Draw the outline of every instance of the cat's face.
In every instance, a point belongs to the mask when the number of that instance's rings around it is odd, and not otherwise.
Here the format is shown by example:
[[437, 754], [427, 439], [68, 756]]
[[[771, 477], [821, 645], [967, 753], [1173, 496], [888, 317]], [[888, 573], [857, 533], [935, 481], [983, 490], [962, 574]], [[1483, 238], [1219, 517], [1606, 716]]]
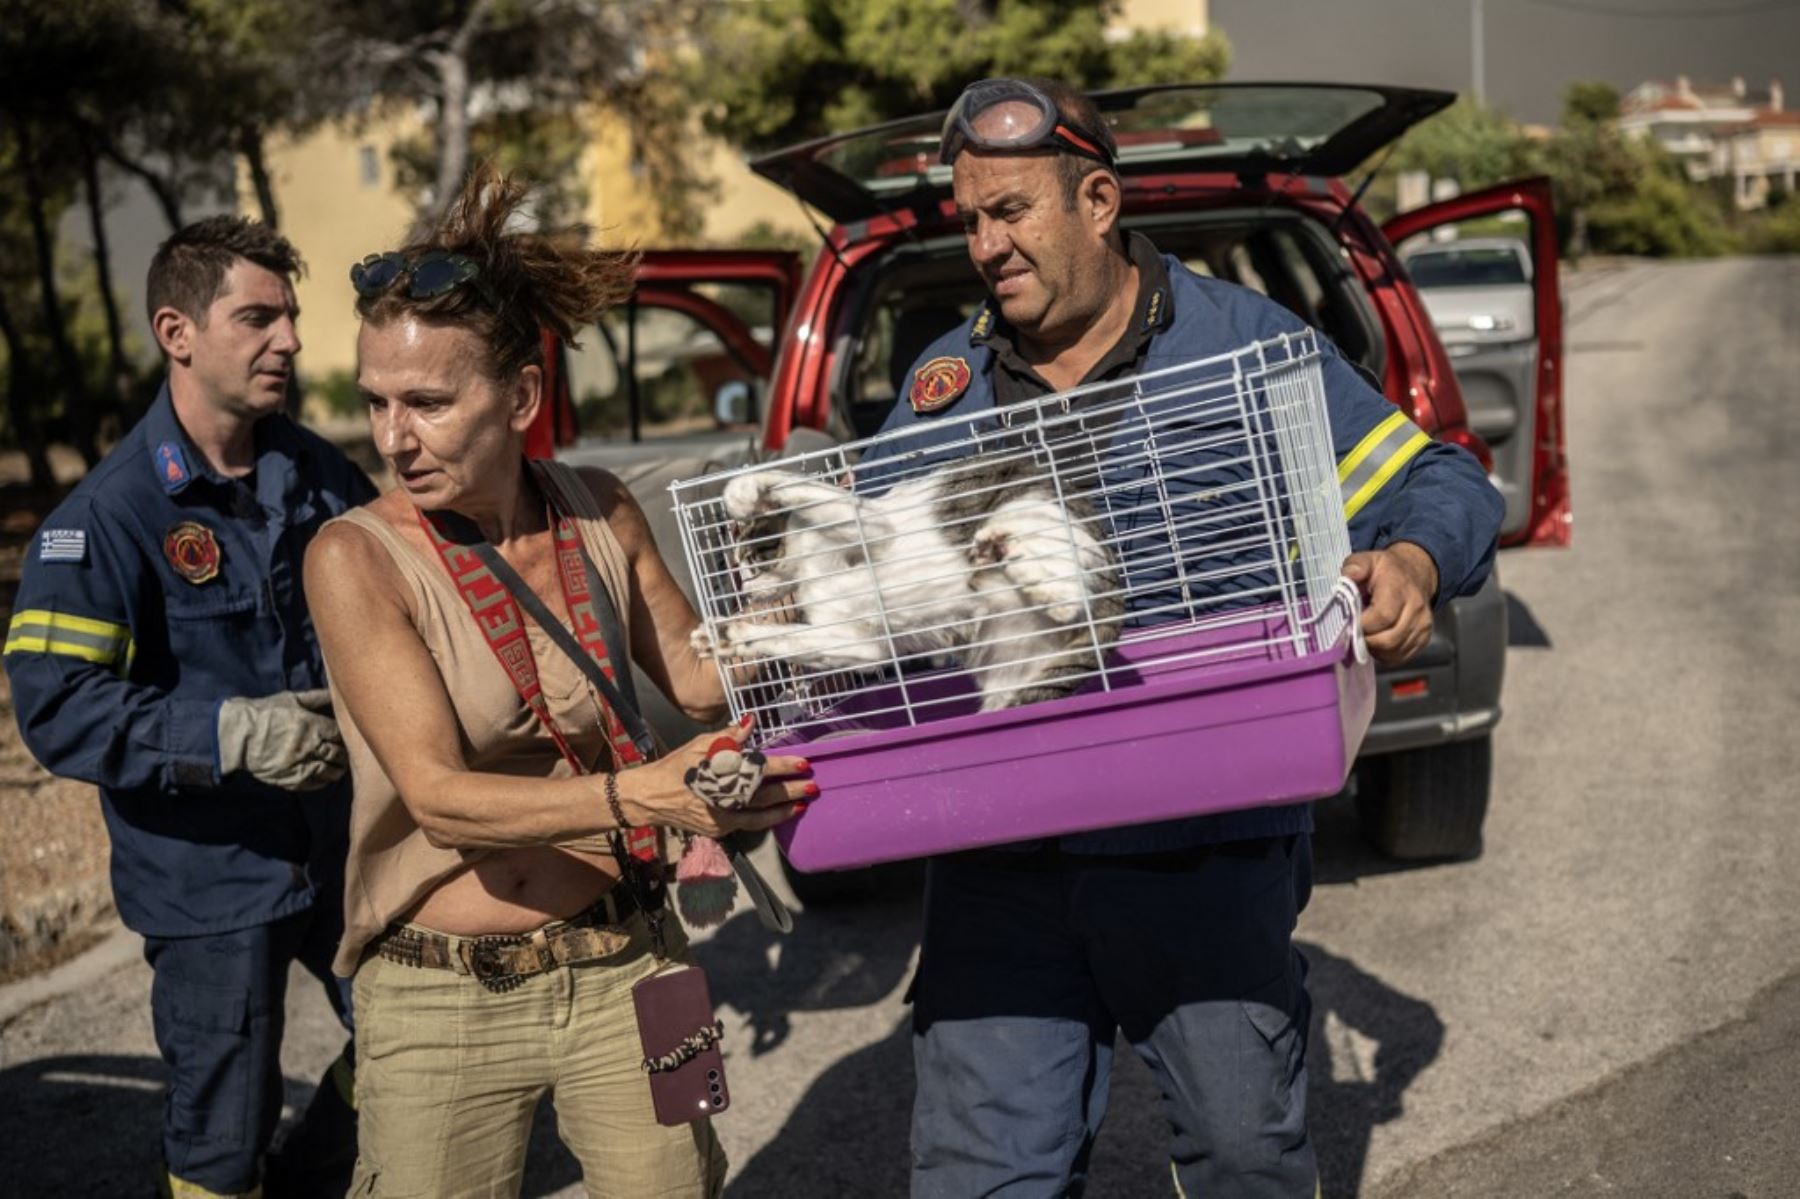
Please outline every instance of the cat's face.
[[733, 562], [737, 570], [740, 585], [746, 595], [760, 595], [785, 588], [793, 582], [790, 572], [792, 565], [784, 554], [788, 520], [786, 512], [777, 512], [737, 522], [734, 532]]

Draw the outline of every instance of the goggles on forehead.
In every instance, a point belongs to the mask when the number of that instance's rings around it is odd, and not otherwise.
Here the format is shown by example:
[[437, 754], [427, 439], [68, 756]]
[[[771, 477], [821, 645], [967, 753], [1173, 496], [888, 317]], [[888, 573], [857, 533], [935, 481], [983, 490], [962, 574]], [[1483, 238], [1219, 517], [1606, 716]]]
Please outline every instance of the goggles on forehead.
[[1061, 117], [1053, 100], [1043, 90], [1021, 79], [1000, 78], [978, 81], [964, 90], [946, 116], [940, 136], [940, 162], [949, 166], [966, 147], [991, 152], [1016, 152], [1054, 146], [1091, 159], [1109, 167], [1114, 163], [1103, 138]]
[[354, 289], [362, 296], [376, 296], [389, 290], [403, 277], [407, 279], [406, 294], [413, 299], [429, 299], [446, 293], [465, 283], [471, 283], [491, 307], [498, 308], [497, 299], [485, 280], [481, 278], [479, 264], [467, 256], [446, 251], [428, 251], [415, 257], [396, 251], [370, 255], [351, 268], [350, 275]]

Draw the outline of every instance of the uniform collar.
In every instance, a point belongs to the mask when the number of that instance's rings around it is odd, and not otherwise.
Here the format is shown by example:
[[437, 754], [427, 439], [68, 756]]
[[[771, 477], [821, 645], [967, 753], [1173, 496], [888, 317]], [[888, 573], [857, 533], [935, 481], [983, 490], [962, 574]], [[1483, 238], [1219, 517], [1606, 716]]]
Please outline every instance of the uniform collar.
[[[1088, 374], [1088, 380], [1103, 378], [1117, 370], [1121, 363], [1135, 362], [1155, 335], [1171, 325], [1175, 315], [1167, 262], [1146, 235], [1134, 232], [1127, 235], [1126, 251], [1138, 272], [1138, 288], [1131, 317], [1123, 334]], [[988, 346], [1010, 370], [1034, 374], [1017, 351], [1014, 332], [1002, 317], [997, 304], [990, 298], [984, 302], [971, 327], [970, 339], [973, 344]]]
[[[183, 494], [197, 479], [227, 489], [241, 482], [214, 472], [186, 435], [174, 411], [169, 384], [166, 379], [143, 421], [152, 471], [164, 492], [172, 496]], [[286, 416], [277, 412], [258, 421], [253, 433], [256, 460], [255, 492], [263, 507], [281, 510], [296, 478], [290, 462], [300, 450], [293, 426]]]
[[174, 413], [169, 383], [166, 378], [144, 420], [146, 439], [153, 474], [164, 492], [171, 495], [179, 495], [191, 485], [196, 477], [214, 478], [203, 457], [194, 448]]

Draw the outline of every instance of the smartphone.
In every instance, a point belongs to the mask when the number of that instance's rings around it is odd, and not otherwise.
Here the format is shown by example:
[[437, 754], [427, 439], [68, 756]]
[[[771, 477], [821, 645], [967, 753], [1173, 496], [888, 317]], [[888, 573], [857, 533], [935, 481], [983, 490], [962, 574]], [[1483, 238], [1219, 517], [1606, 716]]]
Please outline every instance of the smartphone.
[[652, 1062], [676, 1051], [693, 1037], [711, 1042], [672, 1068], [653, 1070], [648, 1075], [656, 1118], [661, 1125], [675, 1126], [720, 1113], [730, 1105], [723, 1058], [717, 1039], [706, 1036], [716, 1019], [704, 970], [692, 965], [670, 965], [639, 981], [632, 990], [644, 1059]]

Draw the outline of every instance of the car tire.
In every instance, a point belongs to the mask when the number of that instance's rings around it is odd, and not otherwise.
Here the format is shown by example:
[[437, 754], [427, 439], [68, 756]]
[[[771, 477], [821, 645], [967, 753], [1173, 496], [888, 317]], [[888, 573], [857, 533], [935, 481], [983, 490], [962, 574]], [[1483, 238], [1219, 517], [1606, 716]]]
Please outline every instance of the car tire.
[[1478, 856], [1491, 789], [1492, 773], [1492, 736], [1479, 737], [1370, 758], [1358, 783], [1356, 806], [1364, 837], [1381, 853], [1400, 860], [1463, 858]]

